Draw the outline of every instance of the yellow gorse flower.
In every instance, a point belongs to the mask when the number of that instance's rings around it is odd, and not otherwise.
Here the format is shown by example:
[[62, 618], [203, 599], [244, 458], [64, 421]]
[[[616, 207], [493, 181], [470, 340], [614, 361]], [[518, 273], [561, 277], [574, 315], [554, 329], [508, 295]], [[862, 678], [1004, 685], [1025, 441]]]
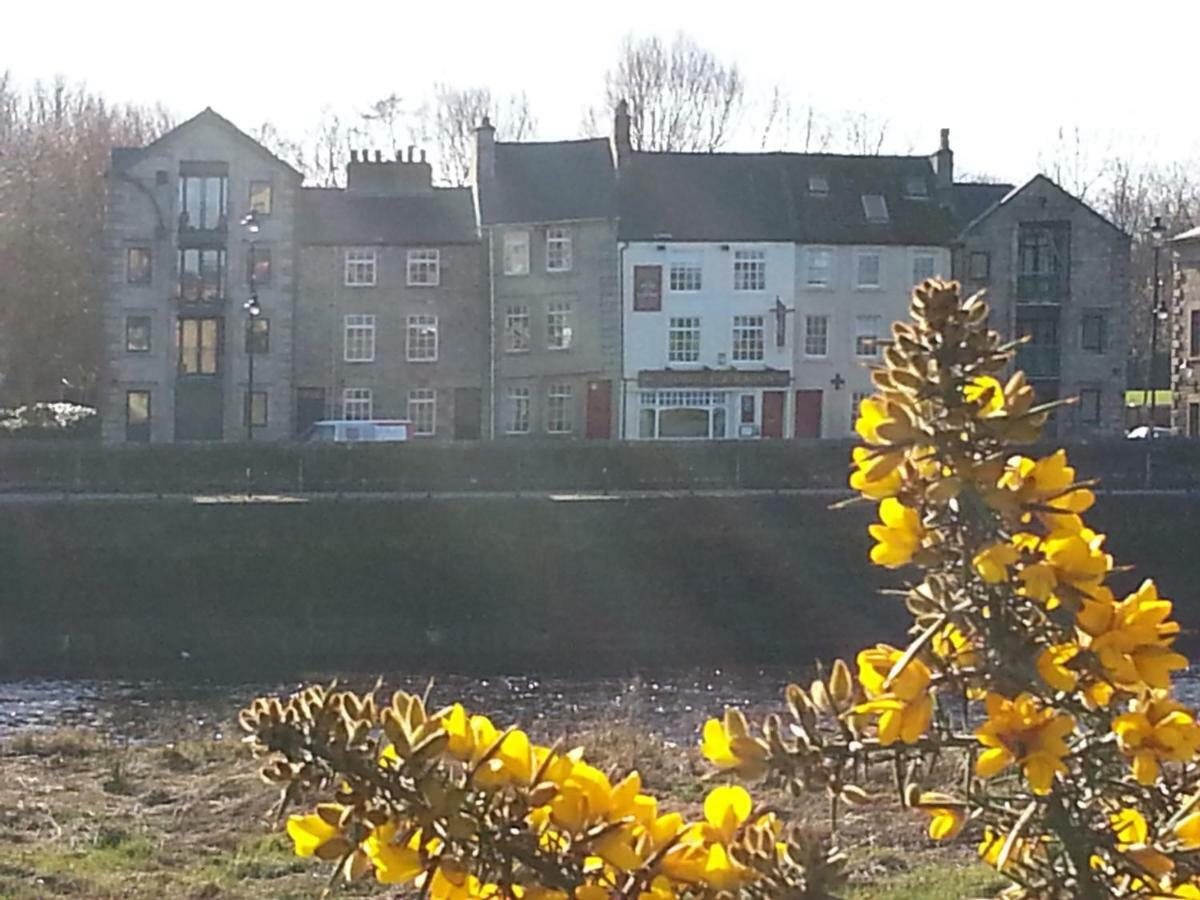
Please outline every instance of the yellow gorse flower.
[[1200, 729], [1193, 711], [1177, 702], [1163, 698], [1134, 700], [1131, 710], [1118, 716], [1112, 721], [1112, 731], [1117, 735], [1122, 751], [1131, 759], [1133, 774], [1138, 783], [1147, 786], [1154, 784], [1160, 776], [1160, 762], [1191, 762], [1200, 748]]
[[880, 743], [886, 746], [899, 741], [908, 744], [916, 743], [928, 729], [932, 714], [932, 698], [930, 694], [931, 671], [921, 660], [914, 658], [888, 683], [888, 675], [903, 655], [903, 651], [881, 643], [874, 648], [859, 652], [857, 659], [859, 681], [867, 695], [867, 701], [854, 707], [854, 713], [878, 715], [878, 731]]
[[1069, 751], [1064, 739], [1075, 729], [1075, 719], [1071, 716], [1043, 706], [1034, 695], [1024, 693], [1011, 700], [996, 693], [989, 693], [986, 698], [987, 719], [974, 733], [985, 749], [976, 760], [976, 774], [982, 778], [990, 778], [1014, 764], [1021, 766], [1033, 792], [1040, 795], [1049, 793], [1055, 775], [1067, 772], [1063, 760]]
[[1112, 681], [1125, 689], [1138, 691], [1146, 688], [1164, 690], [1170, 687], [1170, 672], [1187, 667], [1187, 658], [1169, 648], [1179, 632], [1179, 623], [1168, 621], [1172, 607], [1171, 601], [1159, 597], [1153, 581], [1147, 579], [1138, 589], [1119, 603], [1113, 601], [1110, 595], [1085, 601], [1076, 619], [1084, 644], [1098, 659]]
[[881, 524], [872, 524], [868, 530], [877, 543], [870, 551], [870, 558], [878, 565], [894, 568], [906, 565], [911, 562], [921, 543], [924, 532], [917, 511], [905, 506], [894, 497], [887, 497], [881, 503], [879, 509]]

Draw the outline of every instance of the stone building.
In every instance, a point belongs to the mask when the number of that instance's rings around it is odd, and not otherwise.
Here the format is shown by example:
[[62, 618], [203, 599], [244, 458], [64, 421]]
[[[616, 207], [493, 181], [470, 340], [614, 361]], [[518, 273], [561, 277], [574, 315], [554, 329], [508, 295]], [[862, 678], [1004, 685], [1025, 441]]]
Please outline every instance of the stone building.
[[1170, 316], [1170, 328], [1160, 331], [1160, 346], [1169, 346], [1171, 351], [1172, 390], [1173, 398], [1171, 423], [1176, 433], [1193, 439], [1200, 438], [1200, 228], [1194, 228], [1175, 237], [1171, 242], [1175, 276], [1175, 285], [1166, 285]]
[[353, 153], [347, 171], [347, 188], [303, 188], [298, 199], [299, 284], [296, 342], [296, 394], [298, 434], [319, 418], [408, 419], [417, 438], [480, 439], [488, 339], [484, 265], [470, 189], [433, 187], [431, 165], [410, 148], [408, 158], [385, 159], [379, 154]]
[[[100, 390], [105, 441], [241, 440], [245, 438], [249, 419], [257, 437], [276, 440], [292, 433], [292, 349], [296, 287], [295, 222], [301, 175], [214, 111], [207, 109], [143, 148], [114, 148], [107, 186], [106, 244], [108, 276], [103, 318], [106, 366]], [[253, 259], [261, 316], [253, 338], [242, 306], [250, 294], [250, 266]], [[238, 223], [253, 209], [261, 228], [250, 236]], [[249, 395], [250, 348], [255, 350], [254, 396]]]
[[618, 296], [615, 173], [612, 151], [607, 140], [509, 143], [496, 141], [493, 127], [485, 120], [477, 131], [473, 178], [476, 202], [489, 264], [488, 300], [491, 329], [487, 379], [491, 386], [486, 437], [611, 438], [616, 432], [617, 413], [614, 386], [619, 377], [621, 356], [620, 305]]
[[1079, 402], [1055, 413], [1048, 434], [1071, 438], [1122, 431], [1123, 425], [1128, 332], [1130, 236], [1042, 174], [1020, 186], [952, 184], [947, 202], [958, 216], [963, 228], [955, 252], [954, 272], [967, 291], [985, 290], [992, 309], [992, 323], [1004, 336], [1030, 338], [1018, 351], [1016, 365], [1025, 371], [1041, 400], [1075, 397]]

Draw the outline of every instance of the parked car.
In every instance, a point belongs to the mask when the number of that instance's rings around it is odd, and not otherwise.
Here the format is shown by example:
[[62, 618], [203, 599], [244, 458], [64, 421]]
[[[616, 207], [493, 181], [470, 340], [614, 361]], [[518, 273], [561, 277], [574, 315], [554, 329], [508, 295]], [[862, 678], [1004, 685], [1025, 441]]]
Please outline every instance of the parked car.
[[347, 443], [372, 442], [404, 442], [409, 440], [411, 435], [411, 422], [407, 420], [385, 419], [383, 420], [322, 420], [314, 423], [303, 438], [307, 442], [324, 442]]
[[[1132, 440], [1144, 440], [1150, 438], [1150, 426], [1146, 425], [1141, 425], [1131, 428], [1126, 434], [1126, 438]], [[1153, 430], [1153, 436], [1155, 439], [1166, 438], [1175, 436], [1175, 431], [1171, 428], [1163, 426], [1155, 426]]]

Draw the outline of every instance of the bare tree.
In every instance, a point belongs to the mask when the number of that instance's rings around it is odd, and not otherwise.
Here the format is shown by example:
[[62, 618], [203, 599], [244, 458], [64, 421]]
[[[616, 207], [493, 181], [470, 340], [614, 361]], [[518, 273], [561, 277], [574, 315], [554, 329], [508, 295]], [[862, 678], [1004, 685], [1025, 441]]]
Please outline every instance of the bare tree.
[[486, 116], [496, 129], [496, 139], [517, 141], [528, 139], [536, 132], [537, 122], [524, 92], [496, 99], [488, 88], [459, 88], [443, 83], [434, 84], [432, 99], [426, 114], [433, 143], [439, 182], [451, 185], [466, 185], [470, 179], [474, 153], [475, 130]]
[[[649, 151], [713, 152], [726, 144], [736, 126], [745, 103], [745, 83], [737, 64], [726, 64], [680, 32], [669, 46], [656, 36], [637, 39], [628, 36], [623, 43], [617, 65], [606, 74], [604, 114], [611, 112], [622, 99], [628, 101], [631, 120], [631, 141], [635, 149]], [[596, 134], [601, 113], [593, 109], [585, 115], [585, 128]]]
[[1089, 199], [1089, 194], [1104, 175], [1107, 148], [1097, 152], [1098, 136], [1087, 137], [1078, 126], [1059, 126], [1054, 141], [1038, 155], [1038, 168], [1063, 188], [1085, 202]]
[[0, 361], [4, 395], [9, 402], [68, 397], [90, 398], [102, 363], [101, 312], [106, 265], [103, 231], [105, 200], [104, 178], [115, 146], [143, 146], [170, 126], [170, 117], [160, 108], [114, 107], [82, 87], [56, 81], [18, 90], [7, 76], [0, 79], [0, 340]]

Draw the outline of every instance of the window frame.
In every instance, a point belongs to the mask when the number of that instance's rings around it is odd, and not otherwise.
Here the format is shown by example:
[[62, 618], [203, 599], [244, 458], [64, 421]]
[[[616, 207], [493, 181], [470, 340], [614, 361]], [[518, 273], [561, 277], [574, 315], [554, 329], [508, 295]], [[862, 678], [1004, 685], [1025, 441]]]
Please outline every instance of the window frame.
[[[855, 252], [854, 285], [856, 291], [883, 291], [883, 251], [878, 249], [862, 249]], [[862, 261], [872, 257], [876, 259], [876, 279], [874, 283], [862, 281]]]
[[[528, 276], [531, 271], [531, 237], [529, 229], [504, 229], [501, 242], [502, 264], [501, 268], [504, 275], [508, 277], [519, 277]], [[523, 265], [512, 267], [514, 249], [523, 246]]]
[[[810, 290], [832, 290], [834, 286], [834, 270], [835, 248], [827, 246], [813, 246], [805, 248], [805, 287]], [[812, 276], [815, 268], [813, 263], [816, 258], [822, 258], [826, 259], [825, 272], [825, 280], [820, 282], [813, 281]]]
[[[125, 315], [125, 352], [135, 354], [148, 354], [152, 352], [153, 346], [153, 316], [146, 314]], [[134, 346], [131, 337], [131, 327], [135, 321], [144, 324], [145, 346]]]
[[1079, 389], [1079, 423], [1087, 425], [1100, 425], [1102, 416], [1102, 389], [1093, 387], [1087, 387]]
[[574, 344], [574, 312], [572, 303], [568, 301], [558, 301], [548, 304], [546, 315], [546, 342], [547, 350], [556, 351], [568, 351]]
[[[252, 392], [247, 390], [244, 394], [243, 413], [243, 426], [256, 427], [266, 427], [269, 423], [269, 392], [264, 390], [256, 390]], [[259, 399], [261, 399], [261, 418], [255, 417], [253, 423], [249, 420], [259, 411], [258, 406]]]
[[[178, 247], [178, 272], [177, 289], [179, 300], [186, 303], [215, 304], [223, 302], [226, 297], [226, 284], [228, 273], [228, 261], [227, 250], [223, 247]], [[195, 254], [197, 266], [195, 270], [196, 274], [195, 290], [189, 291], [185, 289], [185, 276], [187, 260], [190, 254]], [[206, 280], [205, 260], [211, 254], [216, 262], [215, 295], [207, 295], [206, 286], [215, 284]]]
[[[507, 415], [505, 429], [505, 434], [512, 435], [525, 435], [531, 433], [532, 416], [531, 389], [527, 386], [508, 386], [506, 393], [506, 405]], [[517, 414], [523, 410], [523, 417]], [[516, 427], [523, 424], [524, 428]]]
[[[411, 314], [406, 317], [405, 326], [405, 353], [407, 362], [422, 363], [434, 363], [438, 361], [440, 350], [439, 316], [432, 314]], [[432, 344], [430, 349], [428, 337], [432, 332]]]
[[[733, 317], [731, 357], [732, 362], [764, 362], [766, 342], [765, 337], [765, 316], [758, 314], [738, 314]], [[753, 355], [756, 349], [758, 355]], [[753, 324], [757, 319], [757, 325]]]
[[[260, 217], [268, 217], [272, 215], [273, 201], [273, 183], [271, 178], [255, 178], [248, 180], [247, 193], [247, 209]], [[265, 186], [266, 192], [266, 199], [265, 210], [261, 205], [255, 204], [256, 186]]]
[[733, 291], [737, 293], [760, 293], [767, 290], [767, 254], [765, 249], [757, 248], [743, 248], [733, 250]]
[[[343, 419], [349, 421], [370, 421], [374, 418], [373, 401], [373, 392], [372, 388], [356, 387], [344, 387], [342, 393], [342, 403], [341, 410]], [[355, 408], [365, 403], [365, 415], [351, 415], [351, 404], [355, 404]]]
[[[176, 319], [176, 369], [178, 377], [187, 378], [213, 378], [222, 376], [224, 356], [224, 325], [222, 317], [210, 316], [182, 316]], [[190, 354], [186, 353], [184, 340], [189, 323], [193, 323], [196, 341]], [[212, 347], [207, 347], [204, 341], [205, 333], [205, 323], [213, 323], [214, 338]], [[211, 351], [212, 371], [206, 371], [207, 354]], [[189, 371], [187, 367], [186, 362], [194, 362], [195, 370]]]
[[[568, 382], [552, 383], [547, 386], [546, 427], [546, 434], [563, 435], [574, 433], [574, 395], [573, 386]], [[562, 404], [559, 413], [560, 417], [556, 419], [555, 404]]]
[[[273, 268], [271, 246], [255, 243], [246, 253], [246, 284], [256, 287], [270, 286]], [[265, 274], [259, 274], [263, 267], [265, 261]]]
[[[126, 246], [125, 263], [126, 284], [136, 286], [148, 286], [153, 284], [153, 248], [146, 245]], [[144, 273], [135, 278], [134, 274], [135, 270], [132, 261], [135, 254], [143, 256], [145, 261]]]
[[[347, 247], [344, 251], [344, 257], [343, 282], [344, 286], [357, 288], [374, 287], [378, 285], [378, 253], [375, 247]], [[364, 277], [369, 271], [369, 281]], [[352, 272], [355, 276], [352, 280]]]
[[[374, 363], [376, 352], [376, 318], [374, 314], [346, 314], [343, 318], [343, 362], [350, 364]], [[351, 355], [352, 344], [363, 348], [363, 353]]]
[[[506, 307], [505, 320], [505, 352], [509, 354], [519, 354], [532, 352], [531, 320], [529, 306], [525, 304], [511, 304]], [[515, 323], [523, 320], [523, 330], [518, 330]], [[516, 339], [519, 334], [520, 340]]]
[[668, 260], [667, 271], [667, 280], [668, 290], [674, 294], [693, 294], [703, 291], [703, 258], [698, 259], [690, 256], [681, 256]]
[[702, 347], [702, 316], [672, 316], [668, 318], [667, 339], [667, 365], [695, 365], [699, 363]]
[[[545, 233], [545, 255], [544, 266], [547, 273], [556, 274], [567, 273], [573, 270], [573, 239], [572, 230], [567, 226], [548, 226]], [[556, 248], [558, 255], [558, 265], [551, 266], [551, 262], [555, 257], [552, 251], [552, 246]]]
[[[424, 437], [432, 437], [436, 435], [437, 427], [437, 392], [435, 388], [413, 388], [408, 391], [406, 406], [407, 416], [413, 427], [413, 436]], [[416, 408], [429, 409], [428, 430], [422, 428], [419, 423], [418, 415], [413, 413]]]
[[243, 351], [246, 355], [262, 356], [270, 353], [270, 317], [254, 316], [246, 318]]
[[[829, 355], [830, 321], [830, 315], [821, 313], [805, 314], [805, 331], [803, 349], [804, 357], [810, 359], [827, 359]], [[824, 327], [820, 336], [823, 349], [822, 353], [813, 353], [809, 351], [809, 340], [812, 335], [810, 331], [810, 322], [819, 321], [823, 322]]]
[[823, 197], [829, 196], [830, 192], [830, 187], [828, 177], [822, 174], [809, 174], [807, 181], [807, 192], [808, 196]]
[[[881, 339], [880, 332], [882, 325], [882, 316], [877, 314], [856, 314], [855, 319], [855, 325], [853, 350], [855, 359], [879, 359], [881, 354]], [[872, 343], [870, 352], [863, 352], [861, 341], [865, 338], [870, 339]], [[862, 326], [864, 322], [874, 322], [873, 332], [869, 335], [865, 333]]]
[[890, 223], [890, 213], [885, 195], [876, 193], [861, 195], [861, 204], [867, 224], [886, 225]]
[[[1106, 353], [1108, 348], [1108, 339], [1107, 316], [1105, 312], [1097, 310], [1083, 311], [1080, 322], [1080, 351], [1098, 355]], [[1089, 343], [1089, 333], [1088, 328], [1089, 322], [1095, 322], [1099, 322], [1095, 343]]]
[[[153, 417], [153, 407], [152, 390], [144, 388], [126, 389], [125, 418], [125, 441], [129, 443], [139, 443], [150, 442]], [[131, 416], [133, 409], [133, 396], [145, 396], [145, 412], [144, 419], [134, 422]]]
[[[910, 274], [914, 285], [922, 284], [926, 280], [937, 277], [938, 256], [936, 252], [927, 250], [913, 250], [910, 261]], [[917, 272], [918, 264], [923, 261], [929, 261], [929, 274], [924, 276], [918, 276]]]
[[[182, 233], [210, 233], [226, 231], [228, 226], [229, 178], [228, 173], [218, 173], [214, 171], [198, 171], [211, 166], [188, 166], [185, 162], [180, 173], [177, 194], [180, 229]], [[219, 181], [218, 210], [215, 223], [209, 225], [209, 189], [207, 181]], [[189, 183], [194, 181], [203, 182], [199, 195], [199, 208], [198, 215], [193, 217], [189, 201]], [[200, 221], [200, 225], [192, 224], [193, 220]]]
[[[440, 248], [425, 248], [409, 248], [406, 252], [406, 285], [410, 287], [440, 287]], [[429, 276], [431, 272], [433, 277], [423, 279], [415, 276], [425, 275]]]
[[1195, 359], [1200, 358], [1200, 308], [1194, 308], [1189, 311], [1189, 330], [1188, 343], [1189, 359]]

